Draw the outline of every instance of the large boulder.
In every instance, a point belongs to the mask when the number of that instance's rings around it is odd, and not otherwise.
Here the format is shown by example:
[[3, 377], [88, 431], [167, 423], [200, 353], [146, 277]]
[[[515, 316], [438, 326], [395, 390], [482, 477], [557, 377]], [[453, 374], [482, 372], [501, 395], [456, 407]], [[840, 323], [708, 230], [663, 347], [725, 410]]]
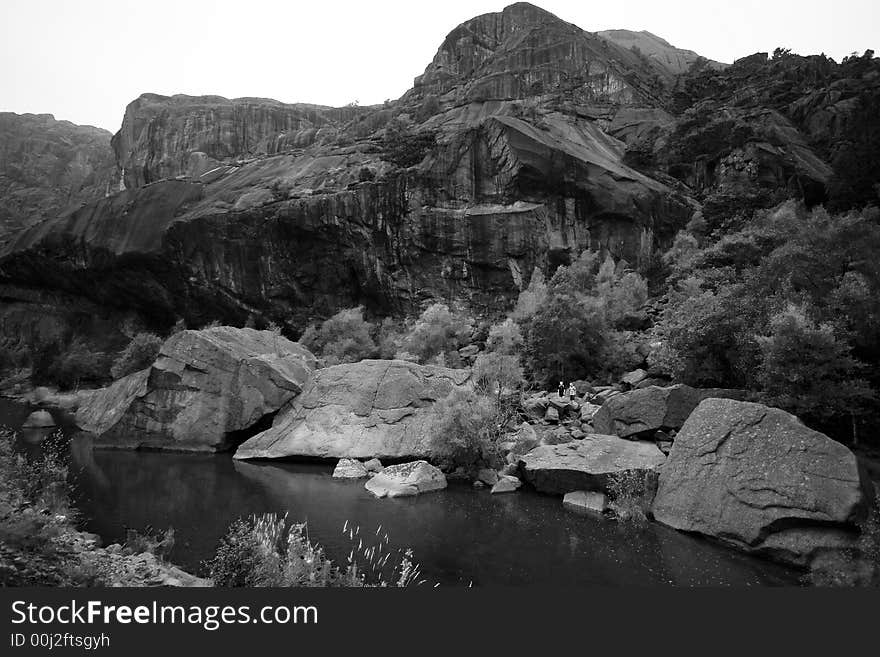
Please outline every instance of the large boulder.
[[718, 389], [702, 390], [681, 384], [667, 387], [650, 386], [614, 396], [607, 400], [592, 417], [593, 426], [597, 432], [627, 438], [652, 433], [662, 428], [671, 429], [679, 429], [702, 400], [709, 397], [742, 397], [742, 391]]
[[368, 477], [369, 473], [365, 466], [362, 462], [355, 459], [340, 459], [336, 466], [332, 475], [335, 478], [340, 478], [355, 479]]
[[854, 455], [846, 447], [809, 428], [788, 412], [758, 404], [721, 399], [707, 399], [693, 412], [677, 436], [668, 459], [661, 472], [653, 507], [654, 519], [677, 529], [713, 536], [743, 548], [794, 563], [805, 564], [820, 550], [848, 545], [854, 536], [855, 523], [865, 510], [870, 496]]
[[301, 395], [289, 403], [276, 417], [271, 428], [251, 438], [241, 445], [234, 456], [238, 459], [300, 457], [379, 459], [427, 458], [432, 456], [433, 403], [445, 397], [455, 388], [469, 385], [470, 371], [433, 366], [425, 366], [401, 360], [367, 360], [356, 363], [339, 365], [318, 370]]
[[447, 482], [444, 474], [437, 468], [422, 460], [412, 462], [389, 466], [369, 480], [365, 485], [366, 489], [378, 498], [389, 497], [411, 496], [447, 488]]
[[520, 458], [520, 466], [526, 480], [541, 492], [564, 495], [578, 490], [606, 491], [612, 475], [634, 471], [646, 476], [665, 462], [665, 457], [653, 443], [625, 440], [615, 436], [592, 434], [580, 440], [560, 445], [542, 445]]
[[164, 343], [156, 360], [151, 367], [128, 376], [91, 395], [79, 409], [76, 416], [77, 426], [94, 435], [98, 446], [196, 451], [217, 451], [233, 446], [242, 435], [299, 394], [314, 372], [315, 358], [302, 346], [272, 332], [228, 327], [216, 327], [196, 331], [190, 330], [177, 333]]

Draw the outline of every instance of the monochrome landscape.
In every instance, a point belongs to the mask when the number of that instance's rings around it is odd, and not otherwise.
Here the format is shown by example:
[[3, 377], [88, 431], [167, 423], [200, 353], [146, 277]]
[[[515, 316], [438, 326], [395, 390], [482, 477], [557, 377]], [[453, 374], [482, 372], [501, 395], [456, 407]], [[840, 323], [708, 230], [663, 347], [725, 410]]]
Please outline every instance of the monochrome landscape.
[[334, 107], [251, 98], [144, 93], [129, 103], [116, 134], [38, 114], [0, 113], [0, 476], [0, 584], [11, 586], [428, 586], [872, 586], [880, 583], [880, 63], [871, 50], [841, 59], [780, 48], [718, 63], [646, 31], [587, 31], [530, 3], [517, 3], [455, 26], [408, 91], [381, 104]]

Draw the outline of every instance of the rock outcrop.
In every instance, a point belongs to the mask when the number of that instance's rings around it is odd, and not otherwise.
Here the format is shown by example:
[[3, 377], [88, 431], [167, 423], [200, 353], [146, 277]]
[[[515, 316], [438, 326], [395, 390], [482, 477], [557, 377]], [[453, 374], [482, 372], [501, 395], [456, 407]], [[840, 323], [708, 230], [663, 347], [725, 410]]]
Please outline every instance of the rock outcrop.
[[665, 70], [670, 78], [674, 78], [687, 72], [695, 66], [703, 66], [722, 71], [727, 65], [701, 57], [693, 51], [677, 48], [663, 39], [647, 31], [634, 31], [622, 29], [600, 31], [596, 33], [601, 37], [650, 59]]
[[114, 158], [110, 146], [111, 134], [99, 128], [75, 125], [67, 121], [60, 121], [48, 114], [18, 114], [0, 111], [0, 244], [7, 240], [12, 233], [22, 228], [36, 224], [101, 198], [107, 193], [115, 174]]
[[300, 395], [287, 404], [276, 416], [271, 428], [254, 436], [241, 445], [235, 453], [235, 459], [301, 457], [379, 459], [427, 458], [432, 456], [432, 404], [447, 396], [454, 388], [469, 385], [470, 372], [403, 361], [366, 360], [358, 363], [340, 365], [319, 369]]
[[684, 531], [701, 533], [768, 556], [802, 565], [823, 550], [852, 545], [855, 535], [855, 524], [868, 505], [868, 492], [855, 457], [846, 447], [803, 425], [797, 418], [781, 410], [753, 403], [708, 398], [693, 412], [677, 436], [668, 459], [662, 469], [653, 506], [655, 520]]
[[678, 429], [682, 427], [690, 414], [703, 399], [711, 397], [742, 398], [745, 393], [735, 390], [709, 389], [696, 389], [683, 384], [666, 387], [650, 386], [614, 396], [608, 399], [592, 416], [592, 422], [596, 432], [616, 435], [624, 438], [637, 437], [643, 434], [647, 436], [660, 429]]
[[564, 495], [578, 490], [597, 491], [607, 491], [610, 476], [621, 473], [637, 472], [645, 477], [663, 464], [666, 458], [653, 443], [624, 440], [615, 436], [592, 434], [581, 440], [559, 445], [542, 445], [520, 458], [520, 464], [525, 480], [541, 492]]
[[378, 498], [412, 496], [447, 488], [447, 482], [444, 474], [437, 468], [422, 460], [389, 466], [366, 482], [365, 488]]
[[272, 332], [228, 327], [217, 327], [195, 331], [183, 331], [169, 338], [163, 345], [155, 362], [150, 368], [128, 376], [93, 394], [77, 411], [76, 420], [80, 428], [94, 435], [98, 446], [197, 451], [215, 451], [234, 447], [247, 432], [299, 394], [312, 375], [316, 360], [305, 348]]
[[131, 188], [165, 179], [183, 176], [197, 179], [226, 165], [236, 165], [240, 160], [302, 148], [336, 137], [339, 123], [365, 111], [355, 107], [338, 109], [310, 104], [286, 104], [275, 100], [259, 98], [228, 99], [217, 96], [203, 96], [143, 94], [127, 106], [120, 130], [113, 138], [112, 143], [117, 165], [122, 173], [125, 187]]

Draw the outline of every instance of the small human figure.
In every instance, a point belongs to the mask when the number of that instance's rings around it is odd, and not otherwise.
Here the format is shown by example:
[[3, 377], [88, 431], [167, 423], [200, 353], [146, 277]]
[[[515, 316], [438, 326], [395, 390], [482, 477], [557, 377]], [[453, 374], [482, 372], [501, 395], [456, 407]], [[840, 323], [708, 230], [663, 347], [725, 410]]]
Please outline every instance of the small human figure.
[[560, 381], [558, 387], [558, 395], [561, 399], [563, 397], [565, 393], [565, 389], [563, 381]]
[[573, 382], [568, 386], [568, 391], [569, 401], [572, 402], [577, 394], [577, 390]]

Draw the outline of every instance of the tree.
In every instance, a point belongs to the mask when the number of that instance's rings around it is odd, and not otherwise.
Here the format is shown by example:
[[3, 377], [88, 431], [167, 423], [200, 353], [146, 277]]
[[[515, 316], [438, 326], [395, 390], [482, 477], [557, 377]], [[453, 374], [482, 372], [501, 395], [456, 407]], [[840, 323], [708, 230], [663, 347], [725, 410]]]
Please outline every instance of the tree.
[[363, 318], [363, 308], [359, 307], [343, 309], [317, 326], [310, 326], [300, 338], [300, 343], [324, 360], [325, 366], [356, 362], [376, 355], [377, 347], [372, 337], [375, 327]]
[[517, 321], [524, 321], [530, 318], [546, 300], [548, 292], [547, 285], [541, 270], [536, 267], [533, 272], [528, 287], [520, 293], [516, 305], [512, 314], [513, 319]]
[[111, 368], [111, 374], [116, 380], [150, 366], [156, 359], [163, 343], [162, 339], [154, 334], [147, 332], [142, 332], [135, 335], [127, 346], [118, 357]]
[[425, 363], [435, 357], [450, 354], [466, 344], [471, 335], [472, 325], [470, 318], [460, 314], [452, 312], [446, 304], [436, 303], [427, 308], [420, 316], [404, 343], [404, 350], [417, 356], [420, 363]]
[[523, 338], [521, 330], [518, 324], [512, 318], [507, 318], [504, 322], [495, 325], [490, 328], [486, 345], [488, 351], [510, 355], [519, 353], [523, 344]]
[[874, 396], [867, 383], [858, 376], [864, 366], [852, 357], [850, 347], [836, 336], [831, 324], [818, 324], [809, 318], [803, 308], [792, 305], [771, 319], [770, 334], [756, 338], [761, 350], [762, 360], [758, 373], [758, 379], [770, 402], [795, 414], [822, 423], [841, 417], [852, 417], [863, 413], [865, 403]]
[[556, 293], [552, 295], [528, 322], [525, 337], [525, 355], [528, 367], [535, 379], [547, 385], [553, 381], [585, 377], [599, 370], [602, 351], [605, 341], [605, 328], [601, 308], [593, 299], [581, 298], [571, 294]]

